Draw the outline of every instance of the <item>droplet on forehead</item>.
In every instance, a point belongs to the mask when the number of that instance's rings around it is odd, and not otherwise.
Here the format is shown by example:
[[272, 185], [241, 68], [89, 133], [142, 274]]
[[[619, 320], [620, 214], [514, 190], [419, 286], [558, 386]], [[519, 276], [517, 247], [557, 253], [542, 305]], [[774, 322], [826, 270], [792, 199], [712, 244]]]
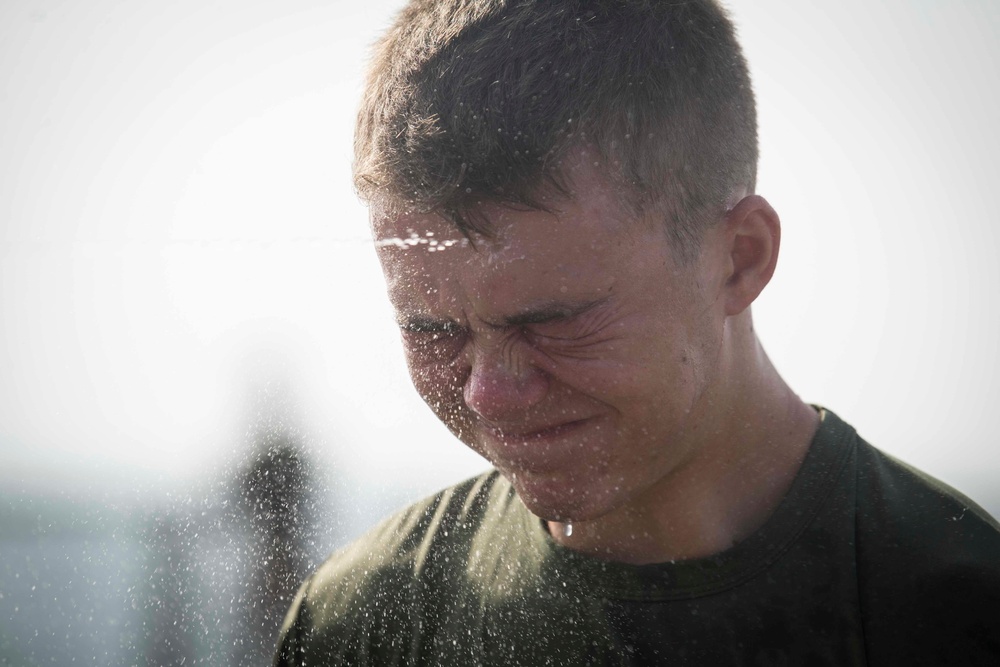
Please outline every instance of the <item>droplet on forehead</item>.
[[434, 232], [429, 231], [425, 232], [422, 236], [413, 230], [408, 230], [410, 234], [406, 237], [386, 237], [377, 239], [374, 243], [377, 248], [389, 247], [393, 247], [405, 250], [420, 245], [425, 245], [429, 247], [426, 249], [432, 252], [437, 251], [442, 251], [447, 248], [457, 245], [468, 245], [468, 239], [453, 239], [439, 240], [435, 238]]

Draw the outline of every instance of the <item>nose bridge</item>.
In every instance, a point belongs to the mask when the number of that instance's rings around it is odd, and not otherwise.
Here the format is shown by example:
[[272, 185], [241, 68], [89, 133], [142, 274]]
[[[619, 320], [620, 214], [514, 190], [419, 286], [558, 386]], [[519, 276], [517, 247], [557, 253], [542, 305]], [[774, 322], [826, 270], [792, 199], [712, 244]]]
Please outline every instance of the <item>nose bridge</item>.
[[525, 361], [524, 350], [520, 349], [524, 345], [518, 345], [518, 333], [498, 327], [487, 327], [476, 338], [475, 352], [480, 352], [476, 356], [487, 364], [492, 364], [509, 370], [515, 375], [519, 375]]
[[528, 366], [524, 351], [520, 349], [515, 333], [491, 327], [474, 333], [471, 354], [471, 365], [470, 380], [488, 380], [494, 384], [500, 382], [518, 384], [528, 370]]
[[529, 348], [516, 332], [491, 328], [474, 333], [471, 349], [470, 371], [464, 387], [464, 400], [470, 408], [488, 420], [503, 420], [516, 417], [518, 412], [532, 407], [544, 396], [548, 382], [546, 375], [531, 363]]

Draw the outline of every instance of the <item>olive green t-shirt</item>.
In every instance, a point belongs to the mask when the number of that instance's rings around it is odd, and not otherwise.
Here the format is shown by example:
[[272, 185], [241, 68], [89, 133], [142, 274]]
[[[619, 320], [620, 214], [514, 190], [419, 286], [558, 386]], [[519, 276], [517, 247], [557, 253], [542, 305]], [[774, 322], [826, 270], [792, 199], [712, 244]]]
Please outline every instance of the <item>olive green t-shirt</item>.
[[1000, 525], [960, 493], [872, 448], [834, 414], [827, 411], [803, 464], [785, 498], [759, 531], [726, 551], [707, 558], [640, 566], [598, 560], [559, 546], [520, 501], [507, 480], [494, 471], [451, 488], [388, 519], [352, 545], [332, 556], [301, 588], [282, 629], [275, 665], [569, 665], [1000, 665]]

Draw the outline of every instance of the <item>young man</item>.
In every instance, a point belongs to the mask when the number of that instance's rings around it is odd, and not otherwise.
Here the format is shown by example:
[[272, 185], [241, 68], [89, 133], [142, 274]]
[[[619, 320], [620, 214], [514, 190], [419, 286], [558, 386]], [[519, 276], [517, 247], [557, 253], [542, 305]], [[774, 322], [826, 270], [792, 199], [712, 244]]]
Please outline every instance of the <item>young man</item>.
[[757, 154], [755, 109], [747, 69], [728, 19], [712, 0], [595, 2], [414, 0], [378, 46], [358, 122], [355, 171], [358, 190], [370, 205], [373, 229], [414, 385], [455, 436], [491, 461], [497, 469], [410, 507], [330, 559], [304, 584], [283, 628], [276, 664], [576, 665], [645, 664], [995, 664], [1000, 652], [1000, 527], [966, 497], [873, 449], [832, 412], [804, 404], [776, 373], [755, 335], [749, 307], [773, 274], [780, 242], [779, 216], [754, 190]]

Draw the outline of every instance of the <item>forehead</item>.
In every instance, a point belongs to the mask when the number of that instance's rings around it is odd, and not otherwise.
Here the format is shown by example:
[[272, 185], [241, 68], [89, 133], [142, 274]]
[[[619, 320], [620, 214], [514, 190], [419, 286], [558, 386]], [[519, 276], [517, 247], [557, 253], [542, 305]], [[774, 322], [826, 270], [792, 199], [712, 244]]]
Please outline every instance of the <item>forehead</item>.
[[662, 266], [664, 244], [626, 242], [616, 233], [619, 222], [605, 223], [601, 217], [591, 216], [581, 221], [578, 217], [535, 212], [522, 212], [500, 225], [494, 238], [468, 242], [451, 224], [438, 217], [408, 217], [382, 221], [379, 250], [390, 299], [401, 321], [417, 317], [494, 325], [534, 319], [541, 313], [572, 313], [589, 304], [620, 303], [635, 291], [648, 291], [648, 269]]
[[371, 211], [373, 232], [391, 298], [397, 310], [444, 307], [462, 300], [462, 307], [496, 317], [532, 304], [561, 298], [590, 300], [610, 291], [619, 283], [638, 280], [639, 267], [669, 261], [667, 236], [660, 227], [637, 219], [633, 208], [625, 206], [614, 182], [601, 172], [599, 163], [582, 152], [569, 157], [563, 168], [568, 177], [567, 194], [551, 197], [545, 202], [546, 210], [518, 208], [485, 201], [478, 210], [490, 227], [489, 237], [472, 233], [468, 239], [452, 221], [439, 214], [395, 213], [387, 208], [374, 206]]
[[474, 296], [489, 297], [523, 295], [548, 287], [583, 282], [585, 272], [608, 266], [614, 262], [614, 224], [600, 223], [578, 211], [555, 213], [543, 211], [506, 211], [492, 211], [489, 218], [492, 233], [489, 237], [475, 234], [467, 237], [450, 221], [436, 214], [389, 216], [374, 220], [375, 241], [390, 292], [404, 292], [403, 297], [411, 300], [415, 291], [423, 294], [455, 286]]
[[372, 224], [375, 242], [384, 266], [388, 262], [414, 263], [417, 258], [433, 263], [476, 265], [495, 269], [506, 264], [531, 261], [544, 267], [553, 267], [584, 257], [589, 259], [612, 252], [627, 237], [634, 236], [636, 224], [632, 216], [611, 193], [608, 187], [589, 192], [582, 190], [577, 196], [554, 199], [544, 210], [510, 206], [485, 201], [476, 212], [487, 222], [488, 234], [464, 233], [450, 218], [434, 213], [413, 213], [395, 214], [376, 208], [372, 209]]
[[576, 242], [595, 243], [608, 233], [628, 235], [637, 222], [636, 209], [625, 204], [630, 199], [617, 181], [607, 175], [595, 153], [585, 147], [578, 147], [562, 159], [558, 166], [560, 191], [544, 187], [537, 192], [538, 209], [487, 201], [475, 202], [475, 214], [486, 222], [487, 235], [471, 232], [467, 239], [457, 224], [443, 215], [416, 213], [399, 213], [405, 206], [394, 207], [388, 202], [375, 203], [371, 208], [371, 218], [375, 240], [379, 248], [404, 248], [424, 246], [438, 252], [455, 245], [472, 246], [486, 256], [496, 257], [513, 248], [547, 250], [560, 248], [567, 252], [579, 246]]

